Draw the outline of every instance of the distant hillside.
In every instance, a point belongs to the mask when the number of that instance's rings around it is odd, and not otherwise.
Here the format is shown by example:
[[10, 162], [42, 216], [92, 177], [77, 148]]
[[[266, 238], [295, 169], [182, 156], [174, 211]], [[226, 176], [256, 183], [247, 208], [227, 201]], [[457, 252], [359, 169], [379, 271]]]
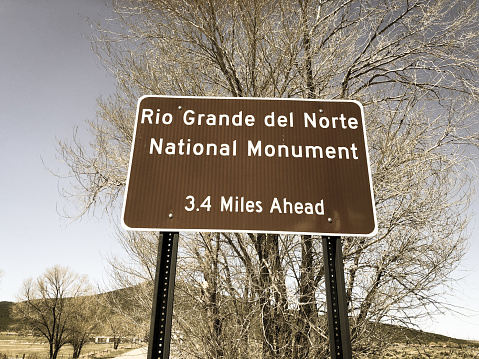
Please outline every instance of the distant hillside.
[[476, 347], [479, 347], [479, 343], [472, 341], [451, 338], [443, 335], [425, 332], [420, 330], [413, 329], [387, 324], [380, 324], [380, 330], [387, 336], [392, 338], [392, 342], [399, 344], [422, 344], [427, 345], [433, 343], [453, 343], [457, 345], [468, 345]]
[[11, 311], [14, 304], [13, 302], [2, 301], [1, 303], [0, 301], [0, 331], [9, 331], [13, 325], [14, 321], [11, 316]]

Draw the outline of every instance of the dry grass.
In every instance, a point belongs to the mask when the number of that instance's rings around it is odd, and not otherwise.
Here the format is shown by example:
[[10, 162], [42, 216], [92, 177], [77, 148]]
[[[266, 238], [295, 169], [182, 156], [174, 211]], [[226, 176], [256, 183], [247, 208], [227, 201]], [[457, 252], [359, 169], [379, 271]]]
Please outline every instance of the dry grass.
[[382, 353], [369, 354], [362, 354], [355, 356], [358, 359], [436, 359], [449, 358], [447, 359], [479, 358], [479, 347], [475, 346], [460, 346], [453, 344], [440, 344], [422, 345], [410, 345], [400, 344], [392, 346]]
[[[24, 337], [0, 335], [0, 359], [8, 358], [17, 359], [43, 359], [48, 358], [48, 354], [49, 348], [47, 343], [42, 339], [31, 337]], [[86, 359], [100, 359], [112, 358], [119, 355], [124, 352], [137, 347], [129, 343], [121, 344], [118, 350], [113, 350], [113, 344], [101, 344], [87, 343], [82, 350], [82, 357]], [[71, 346], [65, 345], [60, 351], [58, 355], [58, 359], [67, 359], [72, 358], [73, 351]]]
[[[460, 345], [453, 342], [443, 343], [431, 343], [427, 345], [417, 345], [397, 344], [393, 345], [386, 350], [380, 353], [354, 354], [354, 359], [440, 359], [444, 358], [451, 359], [479, 358], [479, 343], [471, 343], [471, 345]], [[0, 335], [0, 359], [48, 359], [48, 344], [38, 338]], [[82, 353], [83, 359], [105, 359], [115, 357], [136, 347], [131, 344], [121, 344], [119, 350], [113, 350], [112, 344], [95, 344], [89, 343], [83, 348]], [[70, 346], [65, 346], [60, 351], [58, 359], [68, 359], [72, 357], [72, 350]]]

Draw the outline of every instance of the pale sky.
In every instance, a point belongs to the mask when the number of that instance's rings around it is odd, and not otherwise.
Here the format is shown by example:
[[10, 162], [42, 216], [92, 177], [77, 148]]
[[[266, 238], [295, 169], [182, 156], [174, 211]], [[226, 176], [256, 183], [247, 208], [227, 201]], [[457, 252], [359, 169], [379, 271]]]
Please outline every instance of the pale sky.
[[[114, 80], [106, 74], [99, 61], [90, 49], [90, 41], [84, 37], [91, 35], [92, 31], [85, 19], [95, 21], [108, 16], [108, 10], [101, 0], [0, 0], [0, 198], [0, 271], [4, 273], [0, 278], [0, 301], [14, 301], [24, 279], [40, 276], [47, 268], [57, 264], [71, 267], [76, 273], [89, 275], [91, 282], [101, 284], [109, 279], [105, 271], [107, 253], [121, 253], [115, 239], [113, 227], [108, 220], [88, 217], [73, 223], [61, 217], [57, 212], [67, 204], [58, 192], [58, 179], [45, 168], [62, 169], [56, 158], [55, 146], [58, 139], [67, 140], [72, 137], [74, 125], [86, 129], [85, 121], [95, 119], [96, 99], [101, 95], [105, 96], [114, 91]], [[462, 307], [465, 316], [447, 314], [435, 317], [435, 322], [423, 323], [421, 329], [459, 338], [479, 340], [479, 239], [479, 215], [475, 214], [470, 229], [472, 234], [469, 253], [455, 277], [467, 277], [456, 287], [461, 293], [449, 299], [450, 303]], [[476, 202], [475, 211], [479, 213], [479, 206]], [[84, 144], [90, 139], [85, 137]]]
[[89, 274], [92, 282], [103, 282], [105, 262], [103, 258], [111, 251], [115, 250], [116, 242], [108, 221], [92, 218], [73, 223], [60, 217], [58, 213], [68, 203], [58, 194], [58, 178], [49, 173], [46, 166], [54, 170], [63, 169], [55, 157], [57, 139], [71, 139], [75, 124], [86, 129], [85, 121], [95, 119], [96, 98], [101, 95], [107, 95], [114, 90], [114, 84], [90, 49], [90, 42], [85, 37], [91, 35], [91, 29], [85, 18], [100, 19], [100, 14], [107, 15], [106, 8], [101, 0], [0, 0], [0, 155], [1, 159], [0, 192], [0, 269], [3, 273], [0, 283], [0, 300], [15, 300], [15, 296], [24, 280], [42, 274], [45, 269], [57, 264], [70, 267], [79, 274]]

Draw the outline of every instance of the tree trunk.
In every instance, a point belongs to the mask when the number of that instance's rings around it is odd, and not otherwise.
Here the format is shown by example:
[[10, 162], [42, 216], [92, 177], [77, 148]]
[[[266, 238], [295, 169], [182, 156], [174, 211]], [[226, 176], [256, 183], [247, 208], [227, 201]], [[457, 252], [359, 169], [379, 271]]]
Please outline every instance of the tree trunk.
[[274, 350], [274, 343], [273, 330], [271, 320], [271, 310], [270, 297], [271, 293], [270, 286], [270, 277], [268, 268], [269, 254], [267, 248], [267, 240], [266, 235], [261, 233], [257, 235], [255, 245], [258, 256], [259, 264], [259, 286], [258, 290], [262, 324], [263, 332], [263, 346], [262, 353], [263, 351], [262, 359], [273, 359], [275, 355]]
[[311, 235], [305, 235], [301, 237], [301, 265], [299, 289], [300, 294], [299, 299], [299, 314], [297, 331], [296, 331], [294, 339], [295, 346], [294, 344], [293, 358], [301, 359], [309, 357], [311, 346], [311, 340], [310, 336], [312, 324], [313, 325], [317, 324], [317, 309], [316, 304], [313, 265], [313, 247]]
[[273, 235], [268, 235], [268, 239], [271, 245], [271, 247], [272, 289], [274, 292], [274, 299], [273, 316], [275, 340], [277, 348], [276, 351], [279, 358], [291, 358], [291, 337], [291, 328], [289, 319], [286, 284], [284, 272], [281, 260], [279, 244], [279, 237], [278, 233]]
[[257, 293], [259, 300], [262, 321], [263, 341], [263, 359], [284, 358], [291, 358], [291, 333], [290, 324], [288, 321], [288, 307], [285, 276], [281, 261], [278, 235], [272, 235], [258, 234], [255, 242], [255, 246], [259, 262], [259, 285], [257, 289]]
[[51, 359], [55, 359], [54, 354], [54, 350], [53, 341], [50, 341], [49, 344], [49, 358]]
[[224, 355], [224, 343], [222, 338], [223, 332], [223, 325], [218, 300], [218, 283], [219, 271], [218, 266], [219, 244], [220, 246], [219, 238], [220, 234], [216, 234], [215, 239], [213, 239], [213, 234], [208, 234], [204, 239], [206, 248], [204, 261], [203, 264], [203, 273], [205, 282], [204, 291], [205, 309], [208, 322], [208, 332], [205, 345], [208, 355], [214, 358], [222, 358]]

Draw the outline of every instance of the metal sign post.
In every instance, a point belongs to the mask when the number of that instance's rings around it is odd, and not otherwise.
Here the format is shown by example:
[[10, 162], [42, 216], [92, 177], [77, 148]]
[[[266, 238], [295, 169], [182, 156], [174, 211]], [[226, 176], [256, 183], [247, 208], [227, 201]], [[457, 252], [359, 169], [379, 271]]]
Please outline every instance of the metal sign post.
[[179, 232], [161, 232], [159, 240], [157, 261], [154, 292], [150, 328], [150, 335], [147, 359], [168, 359], [170, 350], [171, 329], [176, 268], [178, 242]]
[[341, 244], [341, 238], [336, 236], [328, 236], [322, 238], [323, 252], [323, 257], [325, 269], [325, 277], [327, 304], [328, 320], [330, 343], [331, 359], [352, 359], [352, 354], [348, 317], [348, 311], [346, 297], [344, 274], [342, 251]]

